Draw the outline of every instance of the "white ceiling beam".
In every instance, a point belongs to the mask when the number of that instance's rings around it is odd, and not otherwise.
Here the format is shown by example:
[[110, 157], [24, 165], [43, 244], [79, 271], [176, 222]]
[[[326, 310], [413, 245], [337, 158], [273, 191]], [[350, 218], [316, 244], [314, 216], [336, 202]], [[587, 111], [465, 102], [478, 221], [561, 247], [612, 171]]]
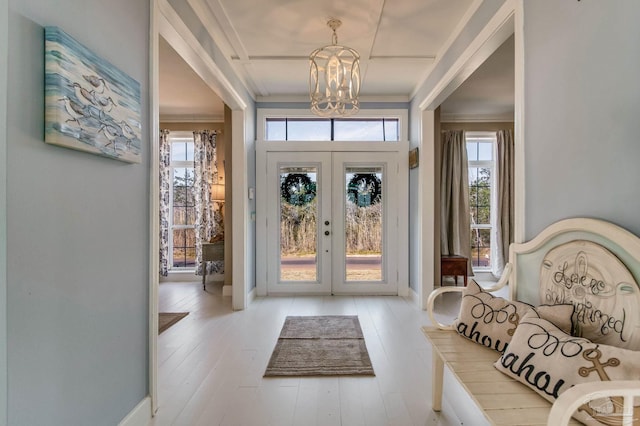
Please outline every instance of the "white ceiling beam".
[[484, 0], [474, 0], [474, 1], [467, 10], [438, 52], [432, 68], [428, 69], [419, 80], [412, 92], [410, 96], [411, 98], [415, 97], [417, 93], [424, 84], [435, 67], [454, 42], [462, 32]]
[[[204, 0], [208, 5], [220, 26], [222, 31], [227, 37], [237, 56], [243, 59], [248, 59], [248, 53], [235, 27], [231, 21], [224, 7], [219, 0]], [[196, 0], [189, 0], [190, 3]]]
[[380, 26], [385, 5], [385, 0], [377, 0], [378, 6], [374, 5], [375, 1], [371, 1], [370, 11], [376, 11], [377, 18], [375, 26], [369, 37], [368, 48], [364, 53], [360, 53], [361, 59], [360, 58], [361, 78], [361, 87], [366, 81], [366, 77], [374, 46]]
[[[244, 62], [249, 62], [246, 50], [241, 42], [235, 29], [230, 23], [227, 13], [217, 0], [212, 0], [208, 2], [205, 0], [187, 0], [190, 5], [215, 43], [229, 61], [237, 75], [247, 90], [255, 95], [261, 95], [265, 94], [264, 82], [257, 82], [255, 76], [241, 64], [235, 63], [234, 59], [242, 57]], [[216, 10], [211, 8], [216, 5]]]
[[194, 71], [226, 104], [235, 109], [245, 109], [247, 105], [243, 97], [230, 82], [221, 70], [199, 43], [193, 34], [167, 0], [160, 0], [158, 4], [159, 10], [159, 33], [169, 44], [185, 61]]

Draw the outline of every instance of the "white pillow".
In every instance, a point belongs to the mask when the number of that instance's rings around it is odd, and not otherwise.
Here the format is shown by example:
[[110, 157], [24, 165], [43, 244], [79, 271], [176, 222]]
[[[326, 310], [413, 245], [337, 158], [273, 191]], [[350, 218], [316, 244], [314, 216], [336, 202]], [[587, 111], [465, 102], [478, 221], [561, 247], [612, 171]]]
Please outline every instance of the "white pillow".
[[453, 324], [456, 331], [461, 335], [473, 341], [502, 353], [511, 339], [521, 318], [528, 313], [533, 313], [537, 316], [545, 318], [557, 325], [564, 330], [571, 333], [572, 325], [571, 318], [575, 307], [570, 304], [533, 306], [523, 302], [513, 301], [498, 297], [486, 292], [473, 280], [469, 280], [467, 287], [463, 290], [460, 311], [458, 317]]

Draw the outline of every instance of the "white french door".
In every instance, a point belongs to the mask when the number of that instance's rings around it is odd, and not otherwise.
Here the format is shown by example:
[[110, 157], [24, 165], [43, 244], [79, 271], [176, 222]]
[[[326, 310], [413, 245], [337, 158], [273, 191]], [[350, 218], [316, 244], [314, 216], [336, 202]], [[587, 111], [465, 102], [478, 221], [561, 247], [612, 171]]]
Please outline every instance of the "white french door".
[[397, 196], [398, 166], [397, 153], [327, 152], [268, 152], [267, 157], [267, 227], [266, 231], [267, 249], [267, 294], [398, 294], [398, 237]]

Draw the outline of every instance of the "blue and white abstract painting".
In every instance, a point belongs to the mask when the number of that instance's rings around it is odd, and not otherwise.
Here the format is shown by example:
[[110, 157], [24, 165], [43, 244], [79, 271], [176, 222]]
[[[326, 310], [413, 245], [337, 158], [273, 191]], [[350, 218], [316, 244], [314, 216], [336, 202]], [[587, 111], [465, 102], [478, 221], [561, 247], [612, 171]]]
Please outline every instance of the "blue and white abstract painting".
[[106, 61], [102, 59], [57, 27], [45, 27], [45, 142], [92, 153], [132, 163], [141, 163], [141, 119], [140, 86], [138, 82]]

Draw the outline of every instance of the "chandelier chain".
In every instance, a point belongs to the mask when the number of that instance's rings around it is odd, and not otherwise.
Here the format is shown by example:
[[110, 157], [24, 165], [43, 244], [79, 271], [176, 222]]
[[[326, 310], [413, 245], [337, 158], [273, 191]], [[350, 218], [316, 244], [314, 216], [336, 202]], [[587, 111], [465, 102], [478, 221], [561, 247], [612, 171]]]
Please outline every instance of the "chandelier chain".
[[336, 30], [341, 26], [341, 22], [339, 19], [331, 18], [327, 23], [327, 25], [331, 28], [333, 32], [332, 39], [332, 44], [337, 46], [338, 42], [337, 34]]

